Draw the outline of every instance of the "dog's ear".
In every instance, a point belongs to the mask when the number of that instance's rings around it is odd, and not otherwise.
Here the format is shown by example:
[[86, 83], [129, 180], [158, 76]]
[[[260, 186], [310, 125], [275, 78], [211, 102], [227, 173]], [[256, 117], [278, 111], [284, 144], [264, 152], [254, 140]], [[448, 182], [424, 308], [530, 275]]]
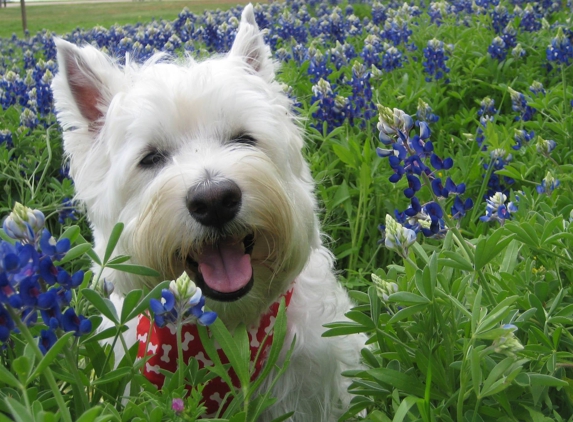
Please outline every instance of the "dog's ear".
[[123, 72], [113, 64], [108, 56], [91, 46], [87, 46], [80, 48], [75, 45], [56, 37], [57, 57], [59, 72], [52, 85], [58, 117], [64, 128], [73, 127], [77, 129], [86, 127], [91, 132], [97, 132], [107, 109], [117, 89], [113, 88], [122, 78]]
[[241, 57], [257, 74], [270, 83], [274, 78], [274, 67], [269, 46], [265, 44], [263, 36], [257, 25], [252, 4], [248, 4], [244, 9], [242, 13], [239, 29], [230, 52], [230, 56]]

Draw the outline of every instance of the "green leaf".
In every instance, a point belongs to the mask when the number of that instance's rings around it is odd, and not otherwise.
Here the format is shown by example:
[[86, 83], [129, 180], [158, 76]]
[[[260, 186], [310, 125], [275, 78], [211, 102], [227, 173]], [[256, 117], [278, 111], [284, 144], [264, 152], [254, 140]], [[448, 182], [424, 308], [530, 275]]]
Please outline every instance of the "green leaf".
[[357, 311], [350, 311], [345, 314], [345, 316], [349, 319], [358, 323], [361, 324], [367, 328], [372, 330], [376, 328], [375, 324], [370, 317], [361, 312]]
[[132, 264], [107, 264], [106, 267], [114, 269], [120, 271], [128, 273], [133, 274], [144, 276], [154, 277], [158, 277], [161, 275], [155, 270], [144, 266]]
[[410, 292], [398, 292], [390, 295], [388, 299], [389, 302], [394, 302], [399, 303], [405, 305], [426, 304], [430, 303], [430, 301], [424, 297]]
[[282, 422], [287, 420], [296, 412], [292, 411], [290, 412], [285, 414], [279, 417], [272, 420], [271, 422]]
[[103, 409], [99, 406], [95, 406], [87, 410], [78, 418], [76, 422], [94, 422], [99, 415]]
[[75, 334], [72, 332], [66, 332], [57, 340], [55, 344], [51, 347], [40, 361], [32, 374], [28, 379], [28, 382], [30, 382], [38, 376], [56, 359], [60, 352], [68, 343], [68, 339]]
[[[368, 376], [381, 383], [386, 387], [397, 388], [406, 394], [413, 395], [422, 398], [425, 394], [425, 387], [419, 379], [401, 372], [392, 369], [384, 368], [378, 368], [374, 369], [371, 369], [366, 372]], [[432, 392], [431, 395], [433, 399], [443, 396], [437, 392]]]
[[149, 309], [149, 303], [152, 298], [158, 299], [161, 295], [161, 291], [168, 288], [170, 281], [167, 280], [160, 283], [156, 286], [140, 301], [138, 305], [133, 308], [133, 309], [125, 319], [126, 322], [136, 317], [147, 309]]
[[503, 261], [499, 271], [501, 273], [505, 272], [508, 273], [512, 273], [518, 263], [517, 257], [521, 246], [519, 242], [514, 239], [509, 244], [504, 255]]
[[105, 384], [119, 380], [123, 379], [131, 374], [133, 369], [130, 367], [123, 367], [111, 371], [107, 373], [102, 377], [93, 381], [92, 380], [92, 385], [98, 385]]
[[481, 350], [474, 348], [472, 348], [470, 356], [470, 365], [472, 378], [472, 382], [474, 390], [474, 394], [479, 397], [480, 391], [480, 387], [482, 380], [481, 357]]
[[503, 238], [502, 237], [505, 231], [502, 227], [485, 238], [480, 239], [476, 247], [475, 256], [475, 271], [479, 271], [493, 259], [498, 256], [505, 247], [512, 241], [515, 236], [513, 235], [507, 236]]
[[474, 270], [473, 265], [463, 257], [459, 253], [450, 251], [443, 251], [442, 253], [447, 259], [439, 259], [438, 264], [461, 270], [470, 272]]
[[[247, 385], [249, 380], [250, 347], [249, 349], [248, 338], [246, 343], [243, 341], [239, 344], [235, 341], [223, 322], [218, 318], [209, 328], [217, 342], [218, 342], [234, 370], [242, 386]], [[246, 334], [246, 330], [243, 325], [242, 329]]]
[[91, 244], [84, 243], [76, 246], [70, 249], [65, 255], [62, 260], [53, 262], [55, 265], [59, 266], [78, 258], [92, 249]]
[[34, 418], [23, 405], [16, 400], [10, 397], [4, 397], [5, 402], [10, 410], [10, 414], [16, 422], [29, 422], [34, 421]]
[[72, 244], [73, 244], [80, 234], [80, 227], [76, 225], [74, 225], [67, 228], [66, 229], [59, 238], [60, 240], [65, 238], [69, 239]]
[[[500, 379], [503, 375], [512, 365], [516, 360], [512, 357], [508, 357], [496, 364], [496, 365], [490, 372], [487, 378], [484, 382], [482, 391], [480, 397], [483, 398], [501, 391], [498, 387], [499, 381], [504, 382], [505, 380], [504, 378]], [[509, 382], [506, 386], [509, 386]]]
[[16, 388], [20, 389], [22, 385], [20, 381], [2, 364], [1, 366], [0, 364], [0, 379], [5, 383]]
[[420, 399], [412, 396], [408, 396], [403, 399], [400, 404], [391, 422], [403, 422], [406, 417], [411, 407], [415, 405]]
[[424, 302], [423, 304], [419, 304], [411, 306], [404, 308], [399, 311], [394, 315], [392, 317], [387, 323], [390, 324], [400, 321], [426, 309], [429, 304]]
[[12, 362], [12, 367], [18, 377], [23, 384], [27, 386], [27, 379], [30, 372], [32, 368], [32, 363], [30, 359], [26, 356], [23, 355], [16, 358]]
[[482, 287], [480, 286], [475, 296], [472, 308], [471, 325], [471, 329], [473, 334], [474, 333], [475, 334], [480, 316], [481, 310]]
[[103, 263], [106, 264], [111, 256], [118, 242], [122, 232], [124, 228], [124, 223], [118, 222], [114, 227], [110, 235], [103, 259]]
[[125, 262], [129, 260], [131, 257], [127, 255], [118, 255], [111, 259], [107, 262], [106, 266], [108, 266], [111, 264], [120, 264]]
[[143, 291], [139, 289], [135, 290], [131, 290], [125, 297], [122, 306], [120, 320], [120, 324], [124, 324], [128, 321], [127, 318], [131, 313], [136, 306], [143, 295]]
[[118, 316], [115, 307], [112, 302], [108, 299], [101, 297], [99, 293], [91, 289], [87, 288], [82, 290], [81, 291], [82, 295], [102, 314], [117, 325], [119, 324]]
[[531, 386], [538, 386], [561, 387], [567, 387], [569, 384], [564, 380], [559, 379], [549, 375], [544, 374], [532, 373], [528, 373], [529, 378]]

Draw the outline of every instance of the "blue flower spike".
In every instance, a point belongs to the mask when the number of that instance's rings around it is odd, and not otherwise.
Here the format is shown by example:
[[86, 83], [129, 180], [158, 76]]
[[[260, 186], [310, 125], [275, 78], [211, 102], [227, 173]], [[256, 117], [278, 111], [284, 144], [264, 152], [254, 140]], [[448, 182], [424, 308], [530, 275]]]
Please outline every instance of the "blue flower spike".
[[45, 216], [38, 210], [33, 210], [20, 204], [15, 204], [13, 212], [3, 221], [3, 228], [7, 235], [18, 241], [14, 245], [0, 240], [0, 341], [5, 342], [10, 338], [11, 332], [15, 331], [15, 323], [8, 312], [8, 306], [27, 327], [37, 323], [39, 313], [48, 329], [40, 332], [38, 345], [45, 354], [57, 340], [57, 330], [73, 331], [77, 337], [89, 333], [92, 328], [91, 321], [81, 315], [77, 315], [71, 304], [73, 296], [72, 291], [80, 286], [84, 278], [83, 270], [70, 275], [65, 269], [56, 266], [52, 263], [62, 259], [70, 248], [70, 239], [56, 240], [45, 227]]
[[150, 300], [150, 308], [154, 315], [156, 324], [160, 327], [170, 324], [175, 324], [179, 320], [184, 324], [198, 324], [206, 326], [211, 325], [216, 319], [218, 315], [214, 312], [204, 312], [205, 299], [200, 288], [198, 288], [185, 272], [176, 280], [171, 281], [168, 289], [162, 289], [161, 300], [153, 299]]

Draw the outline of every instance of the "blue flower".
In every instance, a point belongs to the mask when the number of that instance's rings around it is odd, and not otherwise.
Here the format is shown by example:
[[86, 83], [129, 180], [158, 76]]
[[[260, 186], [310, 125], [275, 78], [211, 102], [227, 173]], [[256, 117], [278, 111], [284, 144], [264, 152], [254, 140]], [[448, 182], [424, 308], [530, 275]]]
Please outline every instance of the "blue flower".
[[13, 320], [4, 306], [0, 303], [0, 341], [5, 342], [7, 341], [10, 335], [11, 331], [15, 329], [15, 324]]
[[553, 191], [555, 189], [560, 185], [560, 181], [557, 179], [555, 179], [551, 172], [548, 171], [545, 177], [542, 181], [541, 184], [536, 187], [537, 192], [541, 194], [545, 194], [550, 195]]
[[[427, 83], [433, 80], [439, 80], [443, 78], [445, 74], [449, 73], [450, 69], [445, 64], [449, 58], [446, 54], [444, 47], [444, 43], [434, 38], [427, 43], [427, 47], [423, 49], [425, 60], [423, 63], [425, 72], [429, 75], [426, 79]], [[444, 82], [449, 83], [448, 78]]]
[[414, 175], [407, 175], [408, 186], [409, 187], [404, 190], [404, 195], [408, 198], [412, 198], [421, 188], [421, 183], [418, 177]]
[[39, 340], [38, 345], [42, 353], [45, 355], [50, 349], [57, 341], [57, 337], [53, 330], [49, 329], [50, 330], [41, 330], [40, 336]]
[[67, 332], [74, 332], [76, 336], [80, 336], [87, 333], [91, 332], [92, 326], [91, 321], [87, 319], [82, 315], [78, 316], [73, 308], [68, 308], [62, 315], [61, 321], [63, 329]]
[[62, 259], [66, 252], [70, 249], [71, 244], [70, 239], [64, 238], [56, 242], [56, 241], [47, 229], [44, 229], [41, 236], [39, 244], [43, 253], [48, 256], [55, 260], [59, 260]]
[[547, 60], [551, 62], [555, 62], [558, 64], [563, 64], [568, 65], [570, 60], [573, 59], [573, 46], [570, 39], [563, 33], [563, 27], [558, 27], [557, 33], [556, 37], [552, 39], [551, 44], [547, 47], [546, 52]]
[[488, 52], [493, 59], [497, 59], [499, 61], [503, 61], [506, 57], [508, 52], [507, 47], [505, 43], [501, 37], [496, 36], [488, 48]]
[[524, 122], [531, 120], [533, 116], [537, 111], [536, 109], [528, 105], [525, 95], [516, 91], [511, 88], [508, 88], [511, 97], [513, 110], [519, 112], [519, 116], [514, 117], [516, 121], [523, 120]]
[[451, 210], [452, 217], [455, 219], [459, 219], [465, 216], [467, 211], [473, 208], [473, 202], [471, 198], [467, 198], [464, 203], [459, 196], [455, 196], [453, 204]]

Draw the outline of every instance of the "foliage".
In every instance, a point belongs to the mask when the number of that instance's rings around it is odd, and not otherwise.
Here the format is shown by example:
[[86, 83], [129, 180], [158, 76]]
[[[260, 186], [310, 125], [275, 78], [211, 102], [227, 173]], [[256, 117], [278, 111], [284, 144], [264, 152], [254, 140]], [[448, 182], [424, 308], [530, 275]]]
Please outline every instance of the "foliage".
[[[571, 365], [573, 361], [572, 242], [571, 141], [573, 96], [570, 3], [459, 0], [435, 2], [341, 4], [293, 1], [255, 6], [257, 20], [282, 67], [279, 79], [289, 86], [308, 137], [306, 154], [317, 183], [323, 226], [338, 261], [341, 277], [357, 304], [344, 322], [331, 322], [325, 336], [365, 332], [369, 337], [369, 347], [362, 351], [366, 367], [346, 374], [353, 377], [353, 406], [344, 417], [375, 421], [400, 420], [569, 420], [573, 415]], [[72, 301], [97, 325], [100, 313], [116, 323], [112, 328], [80, 338], [61, 335], [49, 362], [39, 356], [21, 332], [4, 345], [1, 411], [23, 420], [50, 420], [57, 407], [43, 370], [50, 368], [74, 419], [89, 420], [193, 420], [200, 412], [201, 386], [213, 376], [225, 376], [226, 367], [217, 364], [208, 372], [193, 360], [179, 369], [192, 389], [181, 412], [178, 399], [185, 395], [178, 373], [158, 392], [140, 373], [133, 348], [121, 362], [114, 362], [112, 348], [97, 342], [107, 337], [116, 343], [128, 318], [140, 312], [160, 291], [133, 293], [128, 309], [118, 316], [110, 302], [95, 290], [83, 287]], [[0, 39], [0, 160], [2, 185], [0, 211], [6, 215], [16, 201], [44, 211], [49, 232], [61, 236], [75, 217], [82, 232], [74, 239], [79, 246], [90, 236], [81, 210], [72, 211], [73, 185], [62, 165], [61, 137], [52, 113], [49, 83], [56, 70], [51, 35], [45, 32], [28, 39]], [[63, 37], [74, 42], [90, 42], [122, 59], [126, 52], [143, 61], [157, 50], [200, 56], [229, 49], [241, 9], [195, 15], [184, 9], [175, 21], [77, 30]], [[245, 385], [236, 389], [223, 419], [250, 420], [273, 399], [267, 395], [251, 400], [258, 381], [251, 382], [246, 371], [243, 333], [228, 334], [220, 323], [212, 329], [220, 343], [227, 345], [231, 363]], [[125, 266], [125, 257], [98, 257], [90, 250], [63, 265], [70, 272], [88, 268], [92, 260], [103, 265]], [[54, 355], [70, 349], [65, 361]]]

